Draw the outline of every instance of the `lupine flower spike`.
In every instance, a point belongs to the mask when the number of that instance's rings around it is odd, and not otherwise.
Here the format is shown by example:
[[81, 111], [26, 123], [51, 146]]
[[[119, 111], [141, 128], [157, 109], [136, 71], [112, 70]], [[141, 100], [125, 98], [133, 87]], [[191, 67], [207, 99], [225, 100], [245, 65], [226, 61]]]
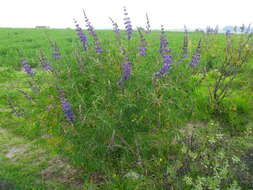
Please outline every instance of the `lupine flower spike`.
[[74, 117], [75, 117], [69, 102], [68, 101], [65, 96], [64, 92], [62, 90], [58, 90], [59, 96], [61, 103], [62, 108], [64, 113], [65, 118], [70, 122], [73, 123], [74, 121]]
[[115, 32], [116, 38], [119, 42], [120, 38], [120, 31], [117, 23], [110, 17], [108, 18], [111, 20], [113, 27], [113, 31]]
[[170, 55], [165, 55], [163, 56], [164, 62], [164, 63], [162, 67], [155, 75], [158, 77], [162, 77], [166, 75], [167, 73], [171, 68], [171, 66], [170, 66], [172, 62], [171, 59], [172, 56]]
[[[32, 71], [31, 65], [30, 67], [29, 63], [25, 60], [21, 61], [21, 64], [23, 68], [23, 71], [27, 73], [30, 77], [32, 77], [36, 74]], [[35, 80], [31, 80], [33, 81], [28, 81], [28, 83], [30, 87], [33, 92], [38, 93], [40, 89], [38, 88]], [[31, 78], [33, 79], [35, 78]]]
[[124, 9], [124, 16], [125, 14], [124, 23], [127, 34], [127, 38], [129, 41], [132, 37], [132, 33], [133, 31], [131, 23], [130, 18], [128, 15], [126, 8], [125, 6]]
[[143, 29], [142, 28], [138, 28], [138, 32], [140, 36], [140, 44], [139, 51], [139, 55], [144, 56], [146, 56], [147, 52], [146, 54], [147, 47], [146, 49], [147, 45], [146, 40], [142, 32]]
[[146, 14], [146, 33], [151, 33], [150, 24], [149, 18], [147, 12]]
[[95, 41], [95, 49], [96, 53], [101, 54], [103, 51], [101, 45], [101, 44], [95, 31], [93, 25], [92, 27], [91, 23], [88, 18], [84, 10], [83, 11], [83, 12], [86, 24], [88, 30], [90, 35], [92, 36], [94, 41]]
[[201, 40], [199, 40], [198, 46], [196, 50], [194, 56], [193, 54], [192, 59], [189, 65], [192, 67], [194, 67], [198, 64], [200, 60], [201, 46]]
[[131, 74], [131, 65], [132, 65], [130, 60], [129, 59], [127, 54], [125, 50], [126, 49], [121, 48], [121, 52], [124, 56], [124, 60], [126, 60], [122, 63], [123, 73], [122, 71], [122, 76], [120, 80], [118, 82], [119, 85], [123, 84], [124, 81], [129, 79]]
[[32, 70], [30, 65], [29, 64], [26, 60], [22, 60], [21, 62], [22, 68], [23, 66], [23, 71], [27, 73], [29, 76], [33, 76], [34, 74]]
[[161, 29], [160, 44], [160, 53], [162, 54], [166, 53], [170, 51], [171, 50], [167, 48], [168, 44], [168, 42], [166, 38], [165, 33], [163, 26], [162, 24]]
[[168, 42], [165, 36], [165, 34], [163, 26], [162, 26], [161, 30], [160, 45], [160, 52], [163, 58], [163, 63], [164, 63], [162, 67], [162, 68], [154, 75], [158, 77], [162, 77], [166, 75], [171, 68], [172, 60], [172, 55], [168, 54], [171, 50], [166, 46], [168, 46]]
[[88, 41], [87, 38], [82, 29], [79, 25], [75, 19], [74, 18], [74, 22], [76, 27], [77, 36], [78, 35], [80, 39], [81, 44], [82, 42], [83, 48], [85, 51], [86, 51], [88, 47], [88, 43], [87, 45]]

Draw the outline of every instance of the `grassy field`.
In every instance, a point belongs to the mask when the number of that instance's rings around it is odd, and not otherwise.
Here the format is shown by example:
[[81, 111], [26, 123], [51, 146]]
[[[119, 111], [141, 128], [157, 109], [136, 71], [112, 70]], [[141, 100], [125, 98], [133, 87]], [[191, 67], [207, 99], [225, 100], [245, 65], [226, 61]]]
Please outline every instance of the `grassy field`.
[[[131, 41], [126, 39], [126, 33], [122, 30], [119, 40], [113, 31], [96, 30], [103, 52], [98, 55], [94, 50], [94, 39], [85, 31], [88, 38], [88, 50], [84, 51], [76, 31], [69, 29], [0, 29], [0, 185], [16, 190], [69, 189], [139, 190], [168, 189], [174, 190], [189, 189], [227, 189], [232, 190], [243, 189], [253, 189], [253, 116], [253, 53], [252, 34], [224, 34], [192, 32], [188, 33], [153, 31], [149, 33], [142, 32], [146, 42], [147, 56], [141, 56], [138, 52], [141, 42], [138, 31], [134, 31]], [[164, 64], [166, 55], [171, 55], [171, 67], [163, 77], [157, 74]], [[161, 34], [168, 42], [169, 52], [159, 53]], [[20, 63], [25, 60], [31, 66], [33, 74], [25, 73]], [[125, 79], [122, 75], [127, 72], [123, 62], [131, 62], [130, 77]], [[51, 64], [50, 72], [43, 70], [42, 57]], [[190, 66], [193, 55], [197, 56], [199, 50], [200, 58], [194, 66]], [[54, 59], [51, 54], [56, 51], [60, 53], [60, 59]], [[186, 50], [186, 56], [183, 56], [183, 46]], [[198, 51], [199, 39], [201, 43]]]

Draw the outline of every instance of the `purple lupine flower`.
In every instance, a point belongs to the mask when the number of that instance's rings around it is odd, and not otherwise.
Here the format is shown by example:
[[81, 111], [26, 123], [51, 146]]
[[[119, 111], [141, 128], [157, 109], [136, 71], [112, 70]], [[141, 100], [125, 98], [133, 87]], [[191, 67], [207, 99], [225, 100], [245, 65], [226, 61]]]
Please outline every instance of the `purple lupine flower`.
[[144, 56], [146, 56], [147, 53], [146, 52], [147, 48], [146, 47], [147, 45], [146, 40], [142, 32], [143, 29], [142, 28], [138, 28], [138, 32], [140, 36], [140, 47], [138, 48], [139, 50], [139, 55]]
[[133, 31], [131, 23], [130, 18], [128, 15], [126, 8], [127, 7], [123, 7], [124, 11], [125, 18], [124, 19], [124, 23], [127, 34], [127, 38], [129, 41], [132, 37], [132, 33]]
[[159, 77], [161, 77], [165, 76], [170, 69], [171, 69], [172, 59], [171, 60], [172, 56], [173, 55], [166, 54], [164, 55], [163, 56], [163, 63], [164, 63], [162, 67], [155, 75]]
[[44, 54], [43, 54], [40, 50], [38, 54], [40, 62], [42, 66], [45, 71], [51, 71], [52, 70], [51, 63], [50, 61], [45, 58]]
[[194, 55], [193, 54], [192, 59], [190, 63], [188, 64], [192, 67], [194, 67], [199, 63], [200, 59], [201, 47], [201, 41], [200, 39]]
[[82, 29], [79, 25], [75, 19], [74, 20], [76, 28], [77, 35], [78, 35], [83, 46], [83, 49], [86, 51], [88, 47], [88, 43], [87, 45], [88, 41], [87, 38]]
[[188, 57], [188, 46], [189, 38], [188, 31], [185, 25], [184, 27], [184, 38], [182, 51], [181, 60], [182, 61], [186, 58]]
[[119, 40], [120, 40], [120, 31], [117, 23], [110, 17], [108, 18], [111, 20], [113, 27], [113, 31], [114, 31], [116, 35], [116, 39]]
[[168, 54], [171, 50], [166, 46], [168, 46], [168, 42], [166, 38], [165, 39], [165, 34], [163, 26], [162, 26], [161, 30], [160, 45], [160, 52], [163, 58], [163, 65], [161, 69], [157, 72], [156, 71], [155, 76], [160, 77], [161, 77], [165, 76], [170, 69], [171, 69], [172, 59], [172, 55]]
[[61, 103], [64, 113], [65, 116], [67, 120], [73, 123], [74, 121], [74, 114], [69, 103], [66, 99], [61, 99]]
[[57, 46], [56, 42], [53, 42], [52, 45], [53, 52], [52, 53], [54, 59], [60, 59], [61, 58], [60, 54], [59, 49]]
[[23, 71], [27, 73], [29, 76], [33, 76], [34, 74], [30, 65], [29, 64], [26, 60], [22, 60], [21, 62], [22, 68], [23, 66]]
[[146, 14], [146, 33], [151, 33], [150, 24], [149, 18], [147, 12]]
[[84, 10], [83, 9], [83, 13], [85, 18], [86, 26], [90, 35], [92, 36], [94, 41], [95, 41], [95, 49], [96, 53], [101, 54], [103, 52], [100, 41], [99, 40], [93, 26], [92, 27], [91, 23], [88, 18]]
[[64, 92], [62, 90], [58, 90], [61, 103], [62, 109], [63, 109], [64, 115], [67, 120], [72, 123], [74, 122], [74, 118], [75, 116], [70, 104], [66, 98]]
[[44, 70], [47, 71], [51, 71], [52, 69], [52, 67], [48, 64], [44, 66]]
[[124, 68], [123, 73], [122, 80], [126, 80], [129, 79], [131, 72], [131, 62], [129, 61], [127, 61], [123, 63], [122, 62], [123, 70]]
[[146, 56], [147, 55], [146, 50], [148, 49], [144, 47], [140, 47], [139, 50], [139, 55], [144, 56]]
[[163, 25], [161, 27], [160, 45], [160, 53], [162, 54], [170, 52], [170, 49], [167, 48], [168, 44], [168, 42], [165, 36], [165, 33]]
[[122, 66], [123, 70], [121, 79], [118, 81], [118, 85], [119, 84], [121, 85], [124, 81], [129, 79], [131, 74], [131, 66], [132, 64], [128, 57], [127, 53], [126, 53], [125, 49], [121, 48], [121, 52], [124, 56], [125, 61], [122, 64]]

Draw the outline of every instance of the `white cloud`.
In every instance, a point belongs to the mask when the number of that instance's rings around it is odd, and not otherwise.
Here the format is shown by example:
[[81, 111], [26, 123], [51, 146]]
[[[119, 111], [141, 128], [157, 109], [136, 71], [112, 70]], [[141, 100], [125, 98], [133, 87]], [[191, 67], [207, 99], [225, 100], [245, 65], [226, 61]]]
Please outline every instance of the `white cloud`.
[[247, 24], [253, 22], [253, 16], [252, 12], [253, 2], [252, 0], [70, 0], [72, 1], [64, 0], [0, 0], [0, 19], [1, 17], [0, 27], [33, 27], [37, 25], [46, 25], [52, 27], [63, 28], [74, 27], [73, 18], [76, 18], [83, 27], [84, 25], [84, 21], [82, 13], [82, 7], [86, 10], [87, 15], [90, 19], [95, 28], [111, 28], [111, 24], [108, 18], [110, 16], [114, 18], [122, 28], [123, 18], [123, 6], [126, 6], [134, 26], [145, 26], [145, 13], [147, 12], [149, 15], [152, 28], [159, 28], [162, 23], [167, 29], [176, 28], [182, 28], [185, 23], [189, 28], [204, 27], [208, 25], [213, 26], [217, 24], [221, 26], [230, 25], [240, 25], [243, 23]]

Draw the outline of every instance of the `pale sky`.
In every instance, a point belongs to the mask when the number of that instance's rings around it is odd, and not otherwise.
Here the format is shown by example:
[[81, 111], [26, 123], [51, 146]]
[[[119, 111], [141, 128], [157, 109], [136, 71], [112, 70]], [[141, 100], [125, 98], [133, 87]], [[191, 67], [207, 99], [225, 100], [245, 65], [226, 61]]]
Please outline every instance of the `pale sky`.
[[126, 6], [133, 25], [134, 27], [139, 26], [145, 26], [146, 21], [145, 14], [148, 13], [152, 29], [159, 28], [163, 24], [166, 29], [183, 28], [184, 24], [189, 28], [204, 28], [207, 26], [215, 27], [217, 24], [221, 27], [228, 25], [237, 25], [253, 23], [253, 0], [69, 0], [0, 0], [0, 27], [34, 27], [37, 25], [45, 25], [54, 28], [59, 28], [74, 27], [73, 18], [76, 18], [82, 27], [85, 26], [82, 11], [83, 7], [84, 8], [95, 29], [112, 28], [111, 23], [108, 17], [112, 17], [122, 28], [123, 24], [123, 6]]

